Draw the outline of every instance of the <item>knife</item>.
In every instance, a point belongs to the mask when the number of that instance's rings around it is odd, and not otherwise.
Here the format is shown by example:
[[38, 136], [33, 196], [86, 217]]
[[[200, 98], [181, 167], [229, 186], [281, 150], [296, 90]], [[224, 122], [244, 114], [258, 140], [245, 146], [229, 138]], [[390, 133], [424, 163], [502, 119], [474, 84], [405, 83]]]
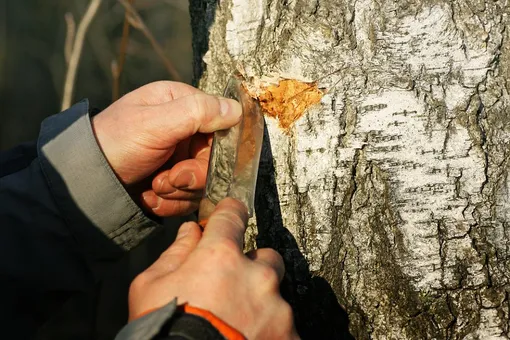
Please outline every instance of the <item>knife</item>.
[[246, 205], [250, 217], [253, 216], [254, 206], [254, 196], [264, 130], [264, 118], [258, 102], [249, 95], [243, 84], [244, 78], [238, 73], [234, 73], [228, 81], [224, 91], [224, 97], [237, 100], [242, 105], [242, 120], [236, 125], [226, 130], [218, 131], [214, 133], [204, 195], [199, 206], [198, 222], [200, 226], [205, 227], [209, 218], [219, 201], [227, 197], [237, 199]]

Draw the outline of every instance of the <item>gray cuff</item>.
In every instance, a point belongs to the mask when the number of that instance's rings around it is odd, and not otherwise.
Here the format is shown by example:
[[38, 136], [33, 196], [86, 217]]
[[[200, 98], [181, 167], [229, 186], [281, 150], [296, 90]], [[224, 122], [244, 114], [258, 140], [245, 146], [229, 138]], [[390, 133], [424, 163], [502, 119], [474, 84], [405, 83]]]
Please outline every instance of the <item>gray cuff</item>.
[[176, 298], [163, 307], [146, 315], [128, 323], [116, 336], [115, 340], [150, 340], [157, 335], [168, 320], [175, 314], [177, 307], [177, 300]]
[[126, 250], [135, 246], [155, 228], [159, 225], [145, 216], [126, 191], [113, 172], [98, 145], [93, 132], [88, 111], [88, 101], [84, 100], [62, 113], [49, 117], [43, 121], [38, 142], [38, 154], [41, 166], [55, 201], [80, 245], [97, 257], [109, 256], [120, 251], [119, 247], [114, 246], [109, 239]]

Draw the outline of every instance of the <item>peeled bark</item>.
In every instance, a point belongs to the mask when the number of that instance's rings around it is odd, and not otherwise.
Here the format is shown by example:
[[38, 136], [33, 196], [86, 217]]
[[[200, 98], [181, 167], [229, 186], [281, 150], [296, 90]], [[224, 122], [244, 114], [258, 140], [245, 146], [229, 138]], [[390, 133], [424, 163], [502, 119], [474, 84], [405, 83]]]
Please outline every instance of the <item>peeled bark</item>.
[[250, 80], [268, 76], [317, 82], [327, 92], [320, 104], [313, 106], [296, 122], [289, 133], [284, 133], [273, 118], [266, 118], [267, 131], [257, 187], [256, 216], [247, 235], [247, 247], [275, 247], [285, 259], [287, 272], [281, 291], [294, 308], [297, 327], [303, 338], [378, 338], [497, 339], [510, 337], [510, 6], [508, 1], [455, 0], [450, 1], [294, 0], [191, 0], [195, 75], [198, 86], [209, 92], [220, 93], [230, 73], [241, 64]]

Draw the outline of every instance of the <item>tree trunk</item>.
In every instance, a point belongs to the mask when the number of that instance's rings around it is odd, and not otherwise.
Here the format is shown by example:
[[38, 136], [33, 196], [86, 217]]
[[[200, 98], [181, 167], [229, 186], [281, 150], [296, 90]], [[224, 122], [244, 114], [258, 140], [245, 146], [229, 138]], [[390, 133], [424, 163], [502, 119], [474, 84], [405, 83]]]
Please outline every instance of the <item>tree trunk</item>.
[[286, 133], [273, 118], [266, 117], [266, 133], [257, 189], [256, 218], [247, 235], [247, 247], [274, 247], [284, 256], [287, 272], [282, 288], [283, 295], [293, 306], [298, 330], [303, 338], [317, 339], [356, 338], [497, 339], [510, 337], [510, 6], [508, 1], [453, 0], [449, 1], [301, 0], [191, 0], [195, 80], [203, 90], [220, 94], [229, 74], [241, 64], [250, 82], [265, 76], [316, 82], [326, 92], [320, 103], [311, 107]]

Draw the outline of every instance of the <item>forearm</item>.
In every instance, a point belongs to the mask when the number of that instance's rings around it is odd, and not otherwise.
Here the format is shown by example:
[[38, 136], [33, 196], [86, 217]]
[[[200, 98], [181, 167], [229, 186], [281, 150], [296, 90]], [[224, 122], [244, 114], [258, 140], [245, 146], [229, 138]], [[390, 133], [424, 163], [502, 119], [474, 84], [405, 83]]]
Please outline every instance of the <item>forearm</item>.
[[119, 249], [130, 250], [159, 225], [146, 217], [139, 207], [133, 201], [113, 172], [98, 145], [93, 132], [88, 111], [88, 103], [83, 101], [66, 112], [50, 117], [43, 122], [38, 143], [38, 157], [52, 195], [59, 210], [66, 220], [77, 240], [90, 256], [95, 257], [111, 256], [108, 252], [116, 253], [111, 245], [116, 244]]
[[[88, 112], [88, 103], [83, 101], [63, 113], [50, 117], [43, 122], [37, 145], [29, 144], [1, 154], [0, 219], [5, 232], [30, 227], [30, 231], [24, 234], [28, 240], [34, 233], [53, 229], [70, 235], [90, 262], [100, 258], [114, 258], [120, 256], [122, 249], [128, 250], [134, 247], [153, 230], [158, 227], [158, 223], [146, 217], [142, 211], [134, 202], [114, 174], [96, 142], [92, 129]], [[3, 237], [6, 242], [11, 238]]]

